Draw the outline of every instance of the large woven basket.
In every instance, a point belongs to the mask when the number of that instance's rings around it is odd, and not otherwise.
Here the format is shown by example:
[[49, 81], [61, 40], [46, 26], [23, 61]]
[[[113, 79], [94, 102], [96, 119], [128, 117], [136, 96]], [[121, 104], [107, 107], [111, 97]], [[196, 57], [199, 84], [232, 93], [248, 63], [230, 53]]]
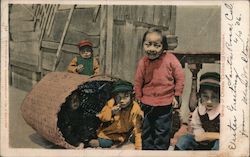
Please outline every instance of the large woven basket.
[[61, 110], [61, 106], [65, 103], [67, 97], [81, 85], [87, 82], [94, 81], [113, 81], [113, 78], [106, 76], [100, 76], [92, 77], [70, 73], [62, 72], [51, 72], [44, 77], [39, 83], [34, 86], [32, 90], [28, 93], [23, 102], [21, 108], [22, 115], [27, 124], [31, 126], [39, 134], [49, 141], [57, 145], [61, 146], [65, 148], [76, 148], [73, 146], [66, 142], [60, 130], [57, 125], [58, 119], [57, 114]]

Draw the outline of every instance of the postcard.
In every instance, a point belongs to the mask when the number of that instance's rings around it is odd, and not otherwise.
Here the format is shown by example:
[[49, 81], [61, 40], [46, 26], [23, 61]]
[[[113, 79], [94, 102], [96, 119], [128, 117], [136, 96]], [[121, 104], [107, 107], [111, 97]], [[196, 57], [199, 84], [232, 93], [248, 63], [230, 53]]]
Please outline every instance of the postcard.
[[170, 1], [158, 0], [154, 1], [108, 0], [104, 1], [98, 0], [65, 0], [61, 1], [3, 0], [1, 4], [1, 141], [0, 155], [4, 157], [23, 156], [110, 156], [191, 156], [208, 156], [249, 157], [250, 144], [249, 135], [249, 94], [249, 1]]

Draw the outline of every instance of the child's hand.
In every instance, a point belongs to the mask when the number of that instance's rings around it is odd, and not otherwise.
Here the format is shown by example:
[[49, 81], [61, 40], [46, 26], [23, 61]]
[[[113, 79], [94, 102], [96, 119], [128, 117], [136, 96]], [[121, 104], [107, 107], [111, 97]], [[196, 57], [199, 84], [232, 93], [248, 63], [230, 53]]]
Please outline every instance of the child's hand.
[[112, 107], [112, 115], [114, 115], [118, 113], [121, 109], [120, 105], [118, 104]]
[[76, 69], [77, 72], [79, 72], [83, 71], [84, 68], [82, 64], [79, 64]]
[[182, 106], [180, 104], [182, 103], [179, 103], [176, 97], [174, 97], [172, 102], [173, 108], [176, 108], [178, 109]]
[[206, 138], [203, 133], [202, 133], [195, 135], [195, 140], [198, 142], [205, 141], [206, 139]]
[[81, 143], [75, 148], [78, 149], [83, 149], [84, 148], [84, 144], [82, 143]]

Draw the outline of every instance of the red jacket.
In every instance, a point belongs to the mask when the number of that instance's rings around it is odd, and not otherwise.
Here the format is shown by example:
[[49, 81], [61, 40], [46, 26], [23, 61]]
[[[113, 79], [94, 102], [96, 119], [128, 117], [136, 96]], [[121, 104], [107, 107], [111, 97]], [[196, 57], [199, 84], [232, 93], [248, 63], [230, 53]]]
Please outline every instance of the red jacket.
[[140, 100], [143, 103], [154, 106], [162, 106], [171, 104], [174, 96], [181, 96], [183, 91], [184, 85], [184, 73], [180, 63], [176, 57], [168, 51], [162, 54], [158, 59], [154, 60], [149, 60], [147, 56], [144, 56], [139, 62], [137, 68], [135, 79], [135, 88], [136, 98]]

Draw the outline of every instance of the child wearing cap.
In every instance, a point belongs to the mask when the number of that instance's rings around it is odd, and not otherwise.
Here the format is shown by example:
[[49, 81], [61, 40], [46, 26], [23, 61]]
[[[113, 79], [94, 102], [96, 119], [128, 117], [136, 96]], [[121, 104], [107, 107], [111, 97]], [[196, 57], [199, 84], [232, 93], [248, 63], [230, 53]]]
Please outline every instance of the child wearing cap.
[[106, 104], [102, 110], [97, 116], [102, 121], [102, 125], [100, 127], [97, 132], [98, 139], [94, 139], [90, 141], [90, 147], [96, 147], [109, 148], [115, 144], [119, 144], [123, 143], [126, 139], [128, 134], [133, 131], [135, 135], [135, 149], [141, 149], [141, 134], [142, 112], [138, 103], [133, 100], [133, 86], [130, 82], [119, 80], [113, 84], [114, 86], [112, 91], [113, 97]]
[[187, 134], [181, 137], [178, 141], [175, 147], [175, 150], [219, 150], [220, 122], [220, 76], [218, 73], [210, 72], [201, 75], [200, 80], [199, 99], [198, 105], [192, 114], [191, 124], [192, 130], [192, 134]]
[[82, 41], [78, 43], [79, 52], [80, 56], [76, 57], [73, 58], [68, 67], [68, 72], [81, 74], [84, 75], [89, 75], [99, 74], [99, 64], [96, 58], [93, 57], [93, 51], [92, 46], [94, 45], [90, 42], [85, 40]]
[[162, 31], [156, 28], [151, 28], [146, 32], [144, 34], [142, 43], [144, 51], [146, 55], [139, 61], [135, 77], [135, 91], [137, 100], [141, 102], [141, 108], [144, 112], [144, 117], [142, 129], [142, 150], [167, 150], [170, 144], [170, 134], [172, 122], [172, 114], [173, 108], [180, 108], [179, 98], [182, 94], [184, 86], [184, 73], [181, 65], [177, 58], [168, 49], [167, 39], [165, 35], [163, 35]]

